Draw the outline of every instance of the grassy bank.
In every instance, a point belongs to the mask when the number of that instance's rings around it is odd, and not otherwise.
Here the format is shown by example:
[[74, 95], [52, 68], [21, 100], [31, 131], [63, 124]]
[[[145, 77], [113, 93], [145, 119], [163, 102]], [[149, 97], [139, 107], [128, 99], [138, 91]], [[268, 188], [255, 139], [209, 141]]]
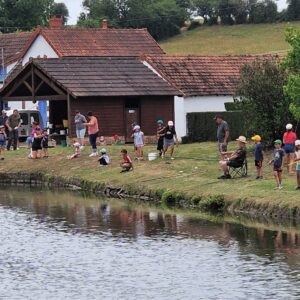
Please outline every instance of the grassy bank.
[[167, 40], [161, 42], [160, 44], [167, 54], [175, 54], [216, 55], [232, 55], [253, 54], [276, 53], [285, 53], [289, 48], [289, 46], [285, 40], [285, 31], [287, 27], [292, 26], [299, 28], [300, 26], [300, 22], [292, 22], [290, 23], [266, 24], [253, 24], [229, 26], [204, 26], [190, 31], [186, 31], [181, 34]]
[[[112, 165], [108, 167], [99, 167], [97, 159], [88, 157], [90, 150], [87, 146], [79, 159], [68, 160], [66, 156], [71, 153], [74, 149], [59, 147], [50, 150], [50, 157], [46, 159], [34, 160], [27, 159], [28, 149], [5, 152], [5, 161], [0, 162], [0, 173], [31, 172], [39, 172], [51, 176], [60, 176], [64, 178], [78, 178], [87, 181], [125, 187], [128, 191], [137, 189], [147, 191], [157, 191], [166, 199], [171, 195], [183, 195], [190, 198], [202, 197], [203, 199], [211, 196], [216, 197], [220, 195], [224, 196], [226, 205], [230, 209], [265, 214], [278, 214], [282, 211], [286, 216], [290, 211], [294, 214], [300, 212], [300, 192], [295, 190], [295, 177], [284, 174], [283, 183], [284, 189], [280, 191], [275, 191], [272, 170], [270, 166], [265, 166], [265, 179], [260, 181], [255, 180], [255, 171], [251, 154], [249, 154], [249, 177], [222, 181], [217, 179], [220, 174], [218, 167], [218, 156], [216, 152], [214, 143], [202, 143], [189, 145], [180, 145], [176, 150], [176, 158], [173, 162], [167, 158], [163, 160], [159, 159], [153, 161], [135, 162], [134, 172], [120, 173], [119, 163], [121, 146], [106, 146], [108, 152], [112, 158]], [[145, 153], [155, 152], [155, 145], [150, 145], [145, 148]], [[132, 153], [132, 145], [125, 147]], [[231, 142], [231, 148], [235, 148], [235, 143]]]

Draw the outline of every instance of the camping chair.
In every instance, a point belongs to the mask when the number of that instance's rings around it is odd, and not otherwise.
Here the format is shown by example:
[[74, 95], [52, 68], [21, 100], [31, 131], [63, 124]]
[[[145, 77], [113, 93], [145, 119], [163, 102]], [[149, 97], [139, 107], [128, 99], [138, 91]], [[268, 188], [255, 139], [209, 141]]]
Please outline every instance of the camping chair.
[[231, 177], [232, 178], [247, 177], [248, 166], [247, 165], [247, 159], [245, 159], [242, 165], [243, 166], [237, 167], [229, 167], [228, 170]]

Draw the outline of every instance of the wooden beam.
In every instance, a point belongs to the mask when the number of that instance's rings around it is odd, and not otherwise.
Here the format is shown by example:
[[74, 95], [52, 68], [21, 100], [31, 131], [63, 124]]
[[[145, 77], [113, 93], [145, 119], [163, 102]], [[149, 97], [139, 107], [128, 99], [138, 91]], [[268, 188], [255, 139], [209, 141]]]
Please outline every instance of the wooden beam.
[[68, 134], [71, 135], [71, 104], [70, 95], [68, 92], [67, 97], [67, 107], [68, 123]]
[[32, 87], [32, 97], [34, 103], [36, 101], [35, 96], [35, 78], [34, 71], [34, 67], [33, 63], [31, 67], [31, 71]]
[[37, 94], [37, 93], [44, 82], [45, 81], [41, 81], [35, 89], [35, 94]]
[[[35, 96], [35, 100], [45, 100], [54, 101], [58, 101], [62, 100], [67, 101], [67, 95], [43, 95], [41, 96]], [[28, 96], [24, 97], [25, 96], [11, 97], [7, 97], [5, 96], [1, 98], [3, 99], [1, 100], [6, 101], [33, 101], [33, 100], [32, 96]]]
[[36, 69], [34, 69], [34, 73], [48, 85], [60, 95], [66, 95], [64, 91], [56, 85], [53, 81], [48, 78], [42, 73], [38, 70]]
[[16, 81], [11, 89], [9, 89], [8, 93], [2, 97], [9, 96], [19, 87], [20, 87], [23, 82], [31, 75], [30, 73], [26, 73], [21, 79]]
[[27, 81], [23, 81], [24, 84], [31, 93], [33, 93], [33, 89], [29, 84]]

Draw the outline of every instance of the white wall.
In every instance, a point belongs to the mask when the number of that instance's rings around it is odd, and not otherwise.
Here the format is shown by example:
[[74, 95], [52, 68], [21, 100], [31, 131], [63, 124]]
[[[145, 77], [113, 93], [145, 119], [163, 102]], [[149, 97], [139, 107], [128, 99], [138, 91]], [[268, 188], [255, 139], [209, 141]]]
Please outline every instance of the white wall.
[[39, 35], [35, 40], [24, 56], [22, 62], [23, 66], [24, 65], [29, 61], [30, 57], [37, 58], [39, 55], [42, 59], [45, 54], [48, 58], [58, 58], [58, 56], [51, 46], [49, 44], [42, 35]]
[[185, 98], [176, 96], [174, 100], [175, 112], [175, 125], [177, 134], [179, 138], [187, 135], [187, 128], [186, 117], [187, 113], [196, 112], [218, 112], [225, 111], [224, 102], [233, 102], [233, 96], [205, 96], [187, 97]]

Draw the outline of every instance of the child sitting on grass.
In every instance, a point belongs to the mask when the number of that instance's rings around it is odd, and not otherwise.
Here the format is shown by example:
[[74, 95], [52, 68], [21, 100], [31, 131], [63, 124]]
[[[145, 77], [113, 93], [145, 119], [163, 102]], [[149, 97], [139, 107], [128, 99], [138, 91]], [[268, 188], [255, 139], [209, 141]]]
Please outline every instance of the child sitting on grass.
[[131, 168], [133, 171], [133, 166], [132, 161], [126, 149], [122, 149], [121, 151], [122, 159], [120, 163], [121, 169], [122, 167], [121, 173], [130, 171]]
[[98, 161], [99, 161], [101, 167], [102, 166], [108, 166], [110, 163], [110, 159], [105, 148], [104, 148], [100, 150], [101, 155]]
[[1, 156], [0, 160], [4, 160], [3, 154], [4, 154], [5, 147], [6, 141], [7, 136], [5, 132], [5, 129], [4, 125], [1, 125], [0, 128], [0, 158]]
[[255, 143], [255, 149], [254, 153], [255, 159], [255, 165], [257, 169], [257, 174], [256, 179], [263, 179], [263, 167], [262, 169], [263, 161], [263, 147], [261, 143], [261, 137], [258, 135], [256, 135], [251, 138]]
[[284, 150], [281, 148], [282, 144], [282, 141], [278, 139], [276, 141], [275, 139], [274, 146], [275, 148], [273, 152], [273, 158], [270, 162], [269, 160], [269, 165], [273, 164], [274, 178], [275, 176], [276, 185], [275, 190], [280, 189], [278, 190], [282, 189], [282, 168], [283, 158], [285, 154]]
[[74, 154], [67, 156], [68, 160], [69, 159], [79, 158], [80, 156], [80, 151], [81, 153], [80, 147], [81, 149], [81, 144], [78, 142], [77, 142], [73, 144], [73, 146], [75, 149], [75, 150]]
[[299, 190], [300, 190], [300, 140], [296, 140], [295, 143], [296, 150], [294, 156], [295, 154], [294, 161], [297, 162], [296, 167], [297, 181], [297, 185], [296, 189]]

